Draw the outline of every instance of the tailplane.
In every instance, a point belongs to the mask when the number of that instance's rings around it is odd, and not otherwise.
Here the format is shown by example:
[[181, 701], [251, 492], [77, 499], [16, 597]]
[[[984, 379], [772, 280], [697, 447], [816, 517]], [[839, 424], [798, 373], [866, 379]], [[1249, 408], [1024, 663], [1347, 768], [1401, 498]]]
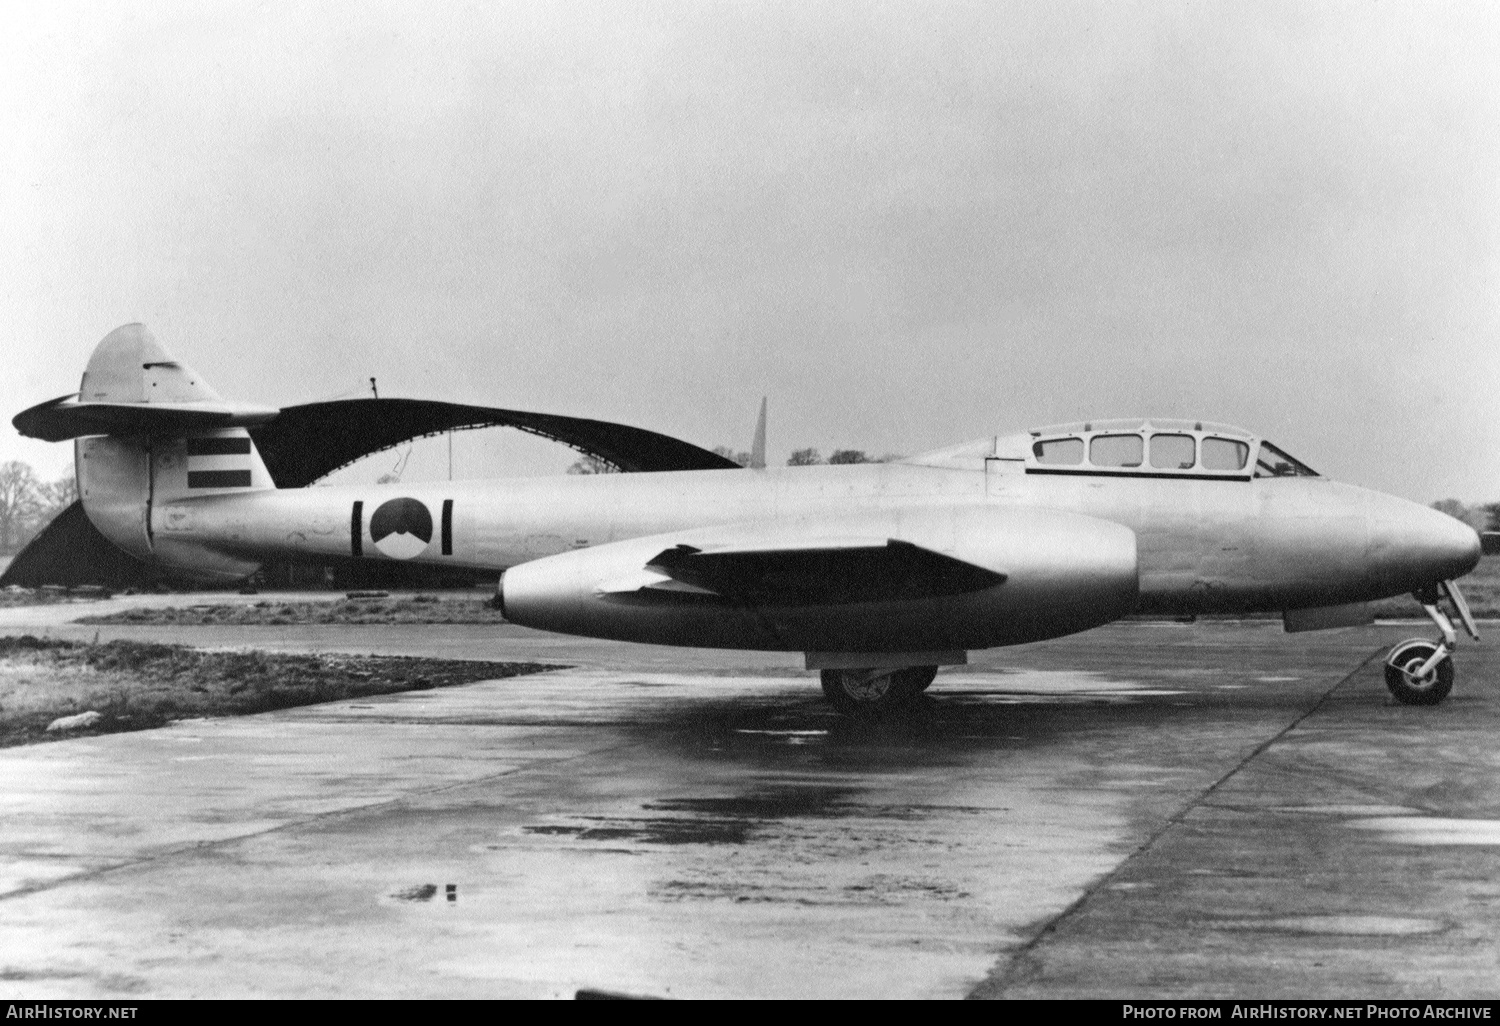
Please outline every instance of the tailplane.
[[79, 493], [89, 520], [116, 546], [146, 562], [203, 579], [240, 578], [254, 571], [258, 564], [172, 536], [173, 529], [192, 514], [196, 498], [275, 488], [246, 428], [275, 418], [278, 410], [225, 401], [190, 368], [171, 357], [142, 324], [119, 327], [104, 338], [91, 357], [76, 396], [66, 396], [23, 412], [13, 420], [21, 434], [53, 441], [74, 439]]

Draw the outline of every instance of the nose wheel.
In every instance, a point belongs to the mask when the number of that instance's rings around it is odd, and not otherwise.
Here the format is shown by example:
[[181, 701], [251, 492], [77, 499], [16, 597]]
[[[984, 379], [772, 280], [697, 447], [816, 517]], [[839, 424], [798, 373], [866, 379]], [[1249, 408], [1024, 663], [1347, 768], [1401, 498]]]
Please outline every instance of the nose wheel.
[[1441, 633], [1439, 640], [1411, 639], [1394, 645], [1387, 658], [1384, 670], [1388, 690], [1401, 704], [1430, 706], [1439, 704], [1452, 690], [1455, 674], [1451, 653], [1456, 645], [1457, 636], [1451, 620], [1440, 604], [1446, 600], [1473, 638], [1478, 641], [1477, 630], [1465, 600], [1454, 582], [1448, 581], [1414, 594]]
[[1437, 705], [1451, 692], [1454, 680], [1454, 667], [1452, 657], [1444, 653], [1429, 669], [1428, 665], [1439, 651], [1440, 645], [1421, 639], [1416, 639], [1398, 644], [1389, 655], [1384, 669], [1387, 688], [1400, 703], [1411, 705]]

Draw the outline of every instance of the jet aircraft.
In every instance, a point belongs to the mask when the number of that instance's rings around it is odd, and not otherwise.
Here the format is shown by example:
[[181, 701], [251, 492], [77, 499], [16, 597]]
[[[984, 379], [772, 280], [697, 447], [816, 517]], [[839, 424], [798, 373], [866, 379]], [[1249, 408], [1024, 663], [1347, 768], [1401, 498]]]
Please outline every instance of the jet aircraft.
[[87, 364], [79, 393], [33, 407], [14, 418], [23, 435], [73, 441], [82, 508], [108, 541], [142, 561], [206, 581], [244, 578], [266, 560], [339, 557], [416, 562], [497, 573], [499, 602], [508, 621], [549, 631], [654, 644], [802, 652], [837, 710], [865, 716], [900, 711], [933, 682], [939, 667], [965, 663], [969, 651], [1060, 637], [1135, 614], [1281, 613], [1288, 632], [1370, 623], [1368, 601], [1411, 592], [1435, 624], [1439, 637], [1404, 640], [1388, 654], [1384, 672], [1390, 692], [1404, 704], [1436, 705], [1453, 687], [1454, 617], [1477, 639], [1477, 629], [1455, 580], [1477, 565], [1481, 541], [1470, 527], [1425, 506], [1327, 479], [1252, 431], [1204, 421], [1148, 419], [1086, 421], [994, 436], [884, 464], [673, 471], [525, 479], [278, 489], [251, 437], [282, 411], [224, 400], [137, 324], [110, 332]]

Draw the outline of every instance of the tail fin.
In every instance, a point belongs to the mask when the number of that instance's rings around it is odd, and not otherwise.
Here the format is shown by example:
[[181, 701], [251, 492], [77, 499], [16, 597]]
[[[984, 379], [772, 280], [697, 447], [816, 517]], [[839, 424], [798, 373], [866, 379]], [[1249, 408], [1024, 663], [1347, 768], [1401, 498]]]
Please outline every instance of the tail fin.
[[750, 465], [751, 469], [766, 469], [766, 440], [767, 398], [763, 396], [752, 445]]
[[255, 571], [257, 564], [170, 537], [174, 516], [183, 516], [181, 500], [275, 487], [245, 427], [274, 418], [276, 410], [226, 402], [191, 369], [170, 356], [143, 325], [130, 324], [109, 333], [97, 347], [83, 375], [79, 393], [25, 411], [13, 420], [20, 433], [50, 440], [74, 439], [79, 493], [91, 522], [114, 544], [137, 558], [203, 578], [238, 578]]
[[142, 404], [205, 403], [222, 403], [222, 398], [193, 371], [171, 357], [144, 325], [136, 323], [122, 326], [109, 333], [96, 348], [84, 373], [80, 386], [79, 399], [87, 403]]

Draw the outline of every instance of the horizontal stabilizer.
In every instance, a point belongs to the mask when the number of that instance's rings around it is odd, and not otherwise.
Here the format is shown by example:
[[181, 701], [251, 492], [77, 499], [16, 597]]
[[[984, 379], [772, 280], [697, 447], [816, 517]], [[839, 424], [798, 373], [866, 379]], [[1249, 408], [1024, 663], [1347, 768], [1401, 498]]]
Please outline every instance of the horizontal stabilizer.
[[825, 539], [805, 545], [700, 549], [684, 544], [665, 550], [650, 560], [645, 569], [668, 579], [675, 588], [662, 583], [649, 584], [638, 592], [682, 591], [682, 586], [738, 603], [762, 606], [788, 606], [910, 600], [980, 591], [1002, 583], [1006, 575], [899, 540], [831, 542]]
[[221, 399], [180, 402], [128, 403], [114, 402], [83, 402], [69, 395], [27, 409], [13, 419], [14, 427], [24, 436], [53, 442], [94, 435], [177, 435], [204, 430], [262, 424], [276, 417], [278, 409], [226, 401]]
[[126, 324], [109, 333], [93, 351], [76, 395], [64, 396], [25, 410], [13, 419], [14, 427], [25, 436], [53, 442], [88, 436], [176, 436], [196, 432], [263, 424], [279, 415], [277, 409], [223, 400], [194, 370], [172, 357], [142, 324]]

